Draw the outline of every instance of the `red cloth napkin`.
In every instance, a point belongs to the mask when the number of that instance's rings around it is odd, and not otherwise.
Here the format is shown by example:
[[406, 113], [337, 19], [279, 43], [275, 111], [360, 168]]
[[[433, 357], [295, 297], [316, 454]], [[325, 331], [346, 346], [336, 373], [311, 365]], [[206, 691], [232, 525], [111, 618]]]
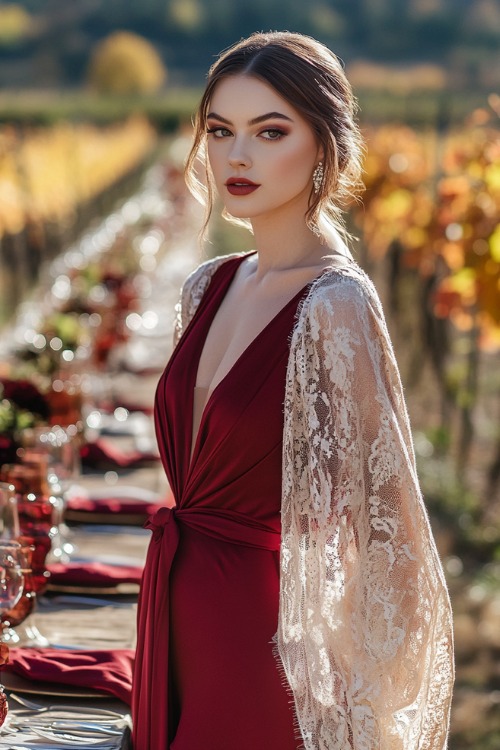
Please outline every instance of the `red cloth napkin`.
[[81, 586], [101, 588], [112, 588], [121, 583], [129, 583], [140, 584], [143, 566], [130, 566], [112, 565], [95, 561], [83, 562], [54, 563], [47, 566], [50, 576], [49, 583], [52, 585]]
[[75, 496], [68, 499], [67, 509], [71, 511], [105, 514], [121, 513], [133, 515], [143, 515], [146, 517], [156, 512], [158, 508], [169, 503], [163, 498], [158, 500], [158, 502], [146, 502], [129, 498], [121, 498], [117, 489], [117, 496], [104, 498], [94, 497], [81, 497]]
[[127, 468], [131, 468], [142, 463], [155, 461], [159, 461], [159, 455], [155, 453], [135, 451], [125, 453], [109, 441], [99, 439], [95, 442], [84, 445], [81, 450], [81, 456], [82, 464], [90, 468], [112, 467]]
[[46, 648], [41, 649], [23, 648], [10, 648], [9, 663], [1, 668], [30, 680], [56, 683], [80, 687], [109, 693], [130, 705], [134, 651], [130, 649], [100, 650], [66, 650]]

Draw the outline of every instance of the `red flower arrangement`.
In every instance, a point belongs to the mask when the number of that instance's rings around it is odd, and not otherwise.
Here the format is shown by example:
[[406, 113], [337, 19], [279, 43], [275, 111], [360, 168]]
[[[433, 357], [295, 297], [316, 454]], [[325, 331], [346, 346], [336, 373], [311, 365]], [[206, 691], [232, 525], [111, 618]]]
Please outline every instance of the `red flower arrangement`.
[[39, 423], [47, 420], [50, 413], [49, 403], [36, 387], [28, 380], [17, 380], [0, 378], [0, 464], [18, 462], [17, 451], [19, 447], [18, 436], [23, 429], [32, 427]]

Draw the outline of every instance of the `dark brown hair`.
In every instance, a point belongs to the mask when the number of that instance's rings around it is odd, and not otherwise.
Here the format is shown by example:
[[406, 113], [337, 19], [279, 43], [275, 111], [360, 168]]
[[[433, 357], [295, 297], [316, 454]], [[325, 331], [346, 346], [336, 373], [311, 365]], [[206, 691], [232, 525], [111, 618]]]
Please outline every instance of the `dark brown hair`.
[[[270, 32], [254, 34], [231, 47], [221, 55], [209, 70], [206, 88], [195, 117], [194, 142], [186, 164], [186, 180], [191, 192], [208, 208], [203, 231], [207, 226], [213, 206], [214, 186], [206, 155], [206, 119], [210, 102], [216, 86], [221, 79], [234, 75], [253, 76], [268, 84], [298, 112], [310, 125], [324, 151], [323, 163], [324, 174], [319, 191], [315, 193], [311, 180], [311, 194], [306, 219], [310, 227], [316, 232], [329, 225], [342, 229], [342, 212], [361, 187], [361, 162], [363, 150], [361, 135], [355, 119], [357, 106], [339, 58], [325, 46], [311, 37], [289, 32]], [[202, 182], [197, 178], [196, 163], [199, 159], [204, 164], [205, 174]], [[232, 219], [241, 225], [247, 223]]]

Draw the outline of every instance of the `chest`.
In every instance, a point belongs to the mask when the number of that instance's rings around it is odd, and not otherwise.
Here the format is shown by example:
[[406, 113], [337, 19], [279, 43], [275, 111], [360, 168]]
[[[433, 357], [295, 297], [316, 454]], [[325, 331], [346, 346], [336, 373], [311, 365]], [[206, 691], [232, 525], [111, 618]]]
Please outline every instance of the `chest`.
[[252, 344], [269, 328], [269, 335], [272, 336], [271, 325], [285, 308], [296, 299], [290, 299], [290, 292], [271, 295], [246, 295], [230, 289], [216, 313], [207, 333], [198, 366], [196, 382], [197, 386], [213, 391]]

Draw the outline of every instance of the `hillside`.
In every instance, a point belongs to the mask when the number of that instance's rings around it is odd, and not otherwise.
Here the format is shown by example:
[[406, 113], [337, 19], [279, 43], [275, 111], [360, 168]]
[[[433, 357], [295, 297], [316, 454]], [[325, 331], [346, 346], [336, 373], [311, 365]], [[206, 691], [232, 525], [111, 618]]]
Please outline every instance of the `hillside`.
[[[237, 0], [142, 0], [139, 4], [126, 0], [55, 0], [26, 0], [16, 3], [0, 3], [0, 87], [74, 87], [84, 83], [90, 53], [96, 42], [116, 28], [131, 30], [146, 37], [154, 43], [170, 71], [170, 81], [175, 84], [199, 85], [204, 72], [217, 53], [237, 39], [255, 30], [284, 28], [314, 35], [331, 46], [348, 63], [360, 59], [398, 66], [426, 62], [443, 68], [452, 87], [492, 89], [500, 84], [500, 0], [343, 0], [272, 0], [253, 0], [252, 4]], [[2, 28], [2, 14], [8, 6], [17, 6], [30, 13], [30, 21], [16, 30]]]

